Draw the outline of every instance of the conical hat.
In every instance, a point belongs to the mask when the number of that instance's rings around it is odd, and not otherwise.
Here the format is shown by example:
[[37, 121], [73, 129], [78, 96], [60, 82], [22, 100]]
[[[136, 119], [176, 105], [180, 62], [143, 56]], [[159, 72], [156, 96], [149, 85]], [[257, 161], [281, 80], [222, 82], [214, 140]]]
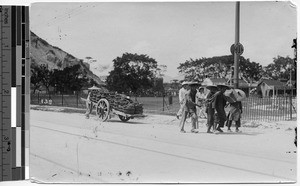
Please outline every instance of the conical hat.
[[229, 86], [221, 84], [218, 84], [217, 87], [219, 88], [223, 88], [224, 86], [227, 90], [231, 89]]
[[205, 87], [208, 89], [211, 90], [218, 90], [217, 86], [213, 85], [209, 85]]
[[182, 87], [184, 85], [188, 85], [190, 83], [186, 81], [183, 81], [182, 83]]
[[99, 88], [95, 86], [88, 88], [90, 90], [100, 90], [102, 88]]
[[200, 85], [200, 83], [196, 81], [193, 81], [189, 82], [189, 85]]

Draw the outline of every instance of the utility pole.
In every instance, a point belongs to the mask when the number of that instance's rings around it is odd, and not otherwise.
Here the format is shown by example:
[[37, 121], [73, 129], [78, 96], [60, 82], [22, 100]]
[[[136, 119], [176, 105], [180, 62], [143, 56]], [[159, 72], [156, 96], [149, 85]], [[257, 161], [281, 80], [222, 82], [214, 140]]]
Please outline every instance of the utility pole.
[[[238, 46], [239, 42], [239, 37], [240, 31], [239, 27], [240, 17], [240, 1], [236, 2], [236, 6], [235, 23], [235, 46]], [[239, 58], [240, 54], [238, 52], [234, 52], [234, 88], [238, 88], [239, 86]]]

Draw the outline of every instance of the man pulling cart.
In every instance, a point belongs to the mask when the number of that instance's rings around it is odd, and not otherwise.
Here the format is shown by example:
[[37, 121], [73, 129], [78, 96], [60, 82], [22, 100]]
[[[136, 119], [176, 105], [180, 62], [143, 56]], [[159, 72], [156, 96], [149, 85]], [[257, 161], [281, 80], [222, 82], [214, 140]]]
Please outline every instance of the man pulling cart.
[[99, 88], [94, 86], [90, 88], [89, 87], [89, 92], [87, 97], [86, 99], [82, 98], [86, 103], [86, 107], [87, 109], [85, 114], [87, 119], [88, 119], [94, 107], [96, 108], [96, 114], [99, 118], [101, 121], [105, 121], [109, 119], [111, 114], [113, 114], [118, 115], [121, 121], [125, 122], [131, 119], [139, 117], [145, 117], [145, 115], [143, 115], [143, 108], [142, 104], [133, 101], [128, 97], [124, 95], [111, 92], [103, 88]]

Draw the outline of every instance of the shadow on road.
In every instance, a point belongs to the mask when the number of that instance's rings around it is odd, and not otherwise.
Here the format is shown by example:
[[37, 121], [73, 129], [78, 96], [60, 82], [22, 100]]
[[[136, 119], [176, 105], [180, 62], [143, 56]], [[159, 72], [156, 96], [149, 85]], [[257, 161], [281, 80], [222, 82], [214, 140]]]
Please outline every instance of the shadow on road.
[[130, 121], [130, 120], [126, 122], [123, 122], [117, 119], [115, 120], [114, 121], [113, 119], [106, 122], [113, 123], [128, 124], [137, 124], [141, 125], [139, 124], [144, 125], [148, 124], [150, 123], [145, 123], [137, 121]]
[[220, 133], [215, 133], [215, 135], [242, 135], [255, 136], [263, 133], [255, 132], [222, 132], [224, 133], [218, 132]]

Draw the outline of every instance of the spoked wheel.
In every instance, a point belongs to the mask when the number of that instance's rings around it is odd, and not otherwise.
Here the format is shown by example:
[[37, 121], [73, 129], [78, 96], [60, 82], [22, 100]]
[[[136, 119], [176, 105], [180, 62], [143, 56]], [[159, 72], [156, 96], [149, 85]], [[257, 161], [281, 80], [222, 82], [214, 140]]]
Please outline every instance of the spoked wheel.
[[124, 122], [127, 122], [130, 118], [131, 117], [127, 117], [120, 115], [119, 116], [120, 120]]
[[109, 117], [110, 108], [109, 107], [109, 102], [105, 99], [100, 99], [97, 104], [96, 109], [96, 113], [100, 120], [100, 121], [104, 121], [103, 122], [107, 120]]

